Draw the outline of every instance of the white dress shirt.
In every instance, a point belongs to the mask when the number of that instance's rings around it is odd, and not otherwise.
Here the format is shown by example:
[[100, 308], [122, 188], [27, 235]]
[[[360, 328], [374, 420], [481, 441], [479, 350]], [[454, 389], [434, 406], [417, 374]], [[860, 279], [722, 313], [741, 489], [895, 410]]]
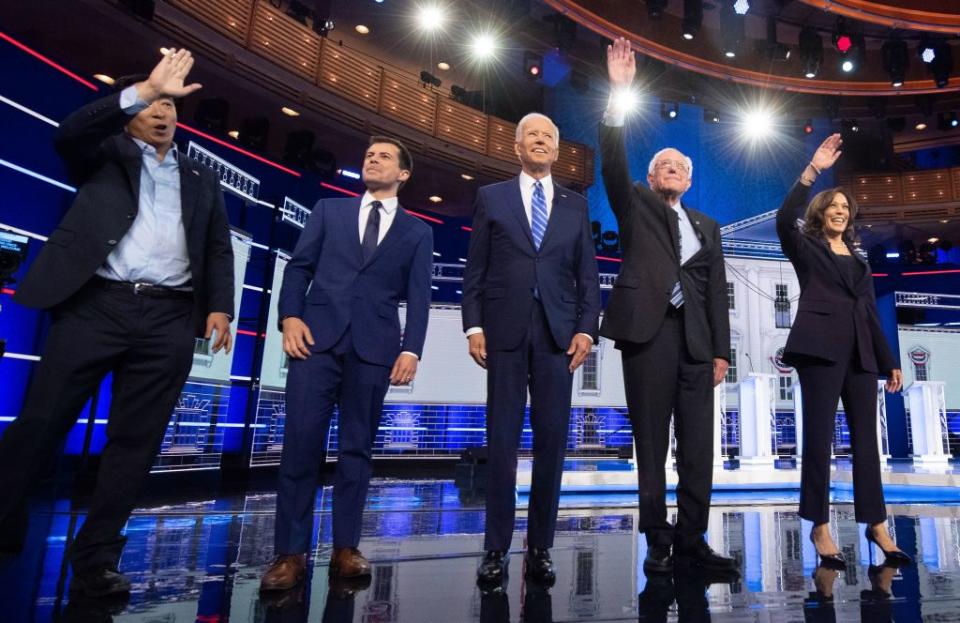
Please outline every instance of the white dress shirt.
[[[362, 196], [358, 222], [360, 243], [362, 243], [364, 233], [372, 208], [373, 201], [380, 201], [381, 205], [381, 214], [377, 241], [378, 245], [382, 242], [396, 217], [397, 210], [399, 205], [397, 197], [393, 197], [384, 199], [376, 199], [368, 191]], [[404, 351], [400, 354], [408, 354], [419, 360], [419, 358], [415, 353], [408, 351]]]
[[702, 245], [697, 234], [690, 221], [689, 217], [679, 201], [670, 206], [677, 214], [679, 219], [680, 247], [680, 265], [684, 264], [701, 249]]

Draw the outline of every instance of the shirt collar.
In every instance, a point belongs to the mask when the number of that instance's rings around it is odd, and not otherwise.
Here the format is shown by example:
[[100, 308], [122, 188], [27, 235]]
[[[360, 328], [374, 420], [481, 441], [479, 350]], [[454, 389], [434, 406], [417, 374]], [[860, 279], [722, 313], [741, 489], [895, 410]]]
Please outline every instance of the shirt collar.
[[[532, 188], [537, 180], [522, 170], [519, 176], [521, 188], [526, 190]], [[552, 188], [552, 174], [539, 179], [545, 191], [548, 187]]]
[[[388, 214], [392, 214], [398, 207], [398, 197], [393, 197], [379, 200], [381, 202], [383, 210]], [[378, 200], [375, 199], [368, 190], [363, 196], [361, 202], [361, 207], [368, 207], [373, 202]]]
[[[130, 137], [140, 149], [142, 153], [148, 154], [155, 159], [157, 151], [153, 146], [135, 137], [131, 136]], [[173, 142], [167, 152], [165, 158], [172, 155], [173, 160], [177, 161], [178, 151], [176, 143]]]

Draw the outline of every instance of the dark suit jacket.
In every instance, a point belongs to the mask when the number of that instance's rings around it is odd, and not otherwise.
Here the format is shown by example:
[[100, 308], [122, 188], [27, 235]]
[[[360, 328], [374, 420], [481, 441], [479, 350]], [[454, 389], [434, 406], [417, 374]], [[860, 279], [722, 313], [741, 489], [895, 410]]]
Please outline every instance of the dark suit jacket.
[[883, 334], [877, 311], [871, 270], [866, 261], [851, 247], [851, 252], [863, 265], [863, 274], [854, 284], [824, 238], [803, 233], [798, 222], [805, 212], [811, 190], [798, 181], [793, 186], [777, 213], [777, 230], [784, 254], [790, 259], [798, 276], [801, 290], [796, 316], [786, 344], [783, 361], [795, 366], [800, 356], [813, 356], [833, 362], [848, 356], [851, 338], [855, 336], [859, 363], [865, 371], [884, 375], [899, 366]]
[[534, 289], [536, 285], [556, 346], [567, 349], [575, 333], [587, 333], [596, 341], [600, 304], [598, 271], [589, 222], [587, 202], [583, 196], [556, 185], [549, 221], [539, 251], [535, 248], [529, 223], [523, 206], [518, 177], [480, 188], [477, 195], [468, 255], [463, 281], [462, 315], [464, 330], [474, 327], [483, 327], [488, 350], [511, 350], [519, 345], [529, 329]]
[[603, 179], [611, 205], [617, 219], [623, 260], [621, 270], [609, 299], [600, 334], [616, 341], [641, 344], [650, 340], [660, 328], [668, 307], [673, 287], [679, 278], [684, 296], [684, 324], [688, 351], [695, 360], [708, 362], [716, 358], [730, 359], [730, 331], [725, 266], [718, 223], [702, 213], [683, 205], [703, 247], [681, 267], [679, 243], [679, 221], [675, 212], [647, 186], [631, 181], [625, 152], [624, 129], [600, 125], [600, 141]]
[[[298, 317], [309, 326], [315, 342], [312, 351], [321, 352], [335, 346], [349, 326], [353, 326], [352, 339], [356, 352], [364, 361], [391, 367], [402, 350], [421, 356], [426, 335], [431, 297], [433, 246], [432, 228], [398, 206], [393, 223], [371, 258], [363, 263], [358, 226], [361, 199], [321, 199], [314, 207], [285, 271], [279, 298], [279, 318]], [[407, 300], [405, 331], [401, 334], [398, 310], [400, 300]]]
[[[17, 290], [15, 300], [22, 305], [48, 309], [65, 301], [91, 279], [129, 229], [138, 213], [142, 157], [141, 149], [122, 130], [130, 118], [119, 106], [119, 93], [92, 102], [69, 115], [60, 125], [55, 136], [55, 147], [65, 162], [78, 189], [77, 195], [68, 211], [52, 233]], [[216, 173], [179, 153], [181, 206], [187, 241], [194, 296], [194, 320], [200, 335], [204, 331], [206, 315], [212, 312], [234, 313], [234, 265], [229, 226], [223, 197]]]

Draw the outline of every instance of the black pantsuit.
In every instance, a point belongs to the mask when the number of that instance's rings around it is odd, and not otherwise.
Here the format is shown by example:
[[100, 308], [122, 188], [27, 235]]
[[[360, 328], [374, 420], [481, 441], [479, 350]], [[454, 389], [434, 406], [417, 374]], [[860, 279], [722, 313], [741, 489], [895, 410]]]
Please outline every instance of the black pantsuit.
[[838, 401], [842, 399], [851, 436], [853, 461], [853, 478], [856, 520], [862, 523], [877, 524], [886, 517], [880, 474], [876, 408], [878, 377], [899, 368], [882, 331], [877, 313], [872, 275], [868, 265], [849, 244], [850, 257], [836, 255], [821, 235], [802, 231], [798, 224], [809, 199], [809, 187], [797, 181], [777, 212], [777, 229], [783, 250], [797, 272], [801, 287], [797, 313], [784, 350], [783, 361], [797, 369], [802, 390], [804, 431], [800, 515], [816, 524], [828, 522], [830, 450]]
[[[693, 546], [707, 530], [712, 486], [714, 421], [713, 413], [712, 364], [693, 360], [684, 345], [682, 315], [675, 313], [666, 317], [660, 330], [650, 341], [639, 345], [630, 344], [621, 349], [625, 378], [633, 380], [626, 387], [626, 397], [636, 450], [639, 493], [639, 530], [645, 533], [648, 544], [669, 545], [675, 540], [682, 547]], [[676, 458], [679, 483], [677, 491], [679, 513], [675, 530], [668, 521], [665, 499], [665, 463], [669, 446], [669, 429], [673, 414], [677, 449]]]
[[532, 307], [528, 334], [517, 348], [507, 351], [489, 350], [487, 362], [488, 405], [487, 422], [487, 436], [489, 455], [489, 481], [486, 499], [486, 517], [485, 550], [510, 550], [514, 526], [517, 456], [525, 410], [528, 382], [531, 402], [530, 421], [533, 433], [534, 457], [528, 515], [528, 548], [552, 548], [564, 459], [570, 419], [572, 376], [569, 370], [569, 356], [557, 346], [551, 334], [542, 306], [538, 303]]
[[191, 367], [195, 328], [192, 321], [193, 302], [189, 299], [156, 299], [135, 295], [132, 291], [104, 290], [92, 282], [54, 310], [51, 328], [22, 413], [6, 430], [0, 442], [0, 517], [13, 517], [21, 509], [30, 485], [63, 441], [84, 406], [108, 372], [113, 372], [112, 403], [96, 486], [89, 513], [68, 554], [75, 571], [102, 566], [116, 566], [125, 540], [120, 534], [134, 505], [136, 495], [153, 463], [177, 399]]
[[286, 396], [286, 421], [279, 477], [275, 549], [278, 555], [303, 553], [311, 548], [314, 504], [320, 467], [326, 455], [326, 442], [334, 406], [339, 404], [338, 455], [334, 484], [333, 543], [335, 548], [357, 547], [360, 541], [362, 518], [372, 466], [372, 451], [389, 382], [390, 367], [363, 361], [354, 350], [351, 331], [349, 327], [341, 340], [329, 350], [312, 354], [307, 360], [291, 359]]

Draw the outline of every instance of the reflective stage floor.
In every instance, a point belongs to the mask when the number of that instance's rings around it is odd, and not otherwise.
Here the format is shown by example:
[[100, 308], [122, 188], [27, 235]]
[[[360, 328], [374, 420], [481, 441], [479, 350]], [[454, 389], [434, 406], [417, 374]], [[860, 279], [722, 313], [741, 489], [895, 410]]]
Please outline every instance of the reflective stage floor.
[[134, 582], [130, 599], [109, 603], [69, 600], [69, 571], [62, 558], [69, 537], [83, 520], [83, 508], [72, 510], [67, 499], [40, 505], [32, 512], [29, 547], [20, 557], [0, 559], [0, 621], [131, 621], [155, 623], [205, 622], [316, 621], [374, 622], [629, 621], [960, 621], [960, 506], [947, 502], [908, 504], [902, 493], [890, 500], [891, 528], [899, 545], [919, 563], [899, 570], [882, 566], [855, 523], [848, 493], [837, 491], [833, 520], [836, 537], [850, 564], [844, 573], [817, 569], [815, 553], [807, 537], [810, 526], [796, 515], [796, 492], [777, 491], [755, 494], [716, 492], [708, 540], [716, 548], [736, 558], [743, 576], [737, 582], [716, 583], [690, 569], [679, 570], [673, 577], [647, 579], [640, 568], [647, 548], [636, 532], [635, 495], [564, 495], [553, 556], [557, 569], [557, 584], [547, 591], [522, 582], [524, 512], [519, 513], [508, 586], [503, 594], [482, 595], [473, 583], [482, 545], [483, 521], [482, 496], [446, 480], [378, 480], [372, 485], [360, 547], [374, 565], [371, 583], [365, 587], [329, 586], [328, 577], [331, 526], [329, 487], [318, 492], [315, 527], [318, 539], [305, 589], [267, 601], [258, 595], [258, 580], [272, 557], [275, 495], [265, 491], [140, 508], [127, 526], [128, 543], [120, 567]]

